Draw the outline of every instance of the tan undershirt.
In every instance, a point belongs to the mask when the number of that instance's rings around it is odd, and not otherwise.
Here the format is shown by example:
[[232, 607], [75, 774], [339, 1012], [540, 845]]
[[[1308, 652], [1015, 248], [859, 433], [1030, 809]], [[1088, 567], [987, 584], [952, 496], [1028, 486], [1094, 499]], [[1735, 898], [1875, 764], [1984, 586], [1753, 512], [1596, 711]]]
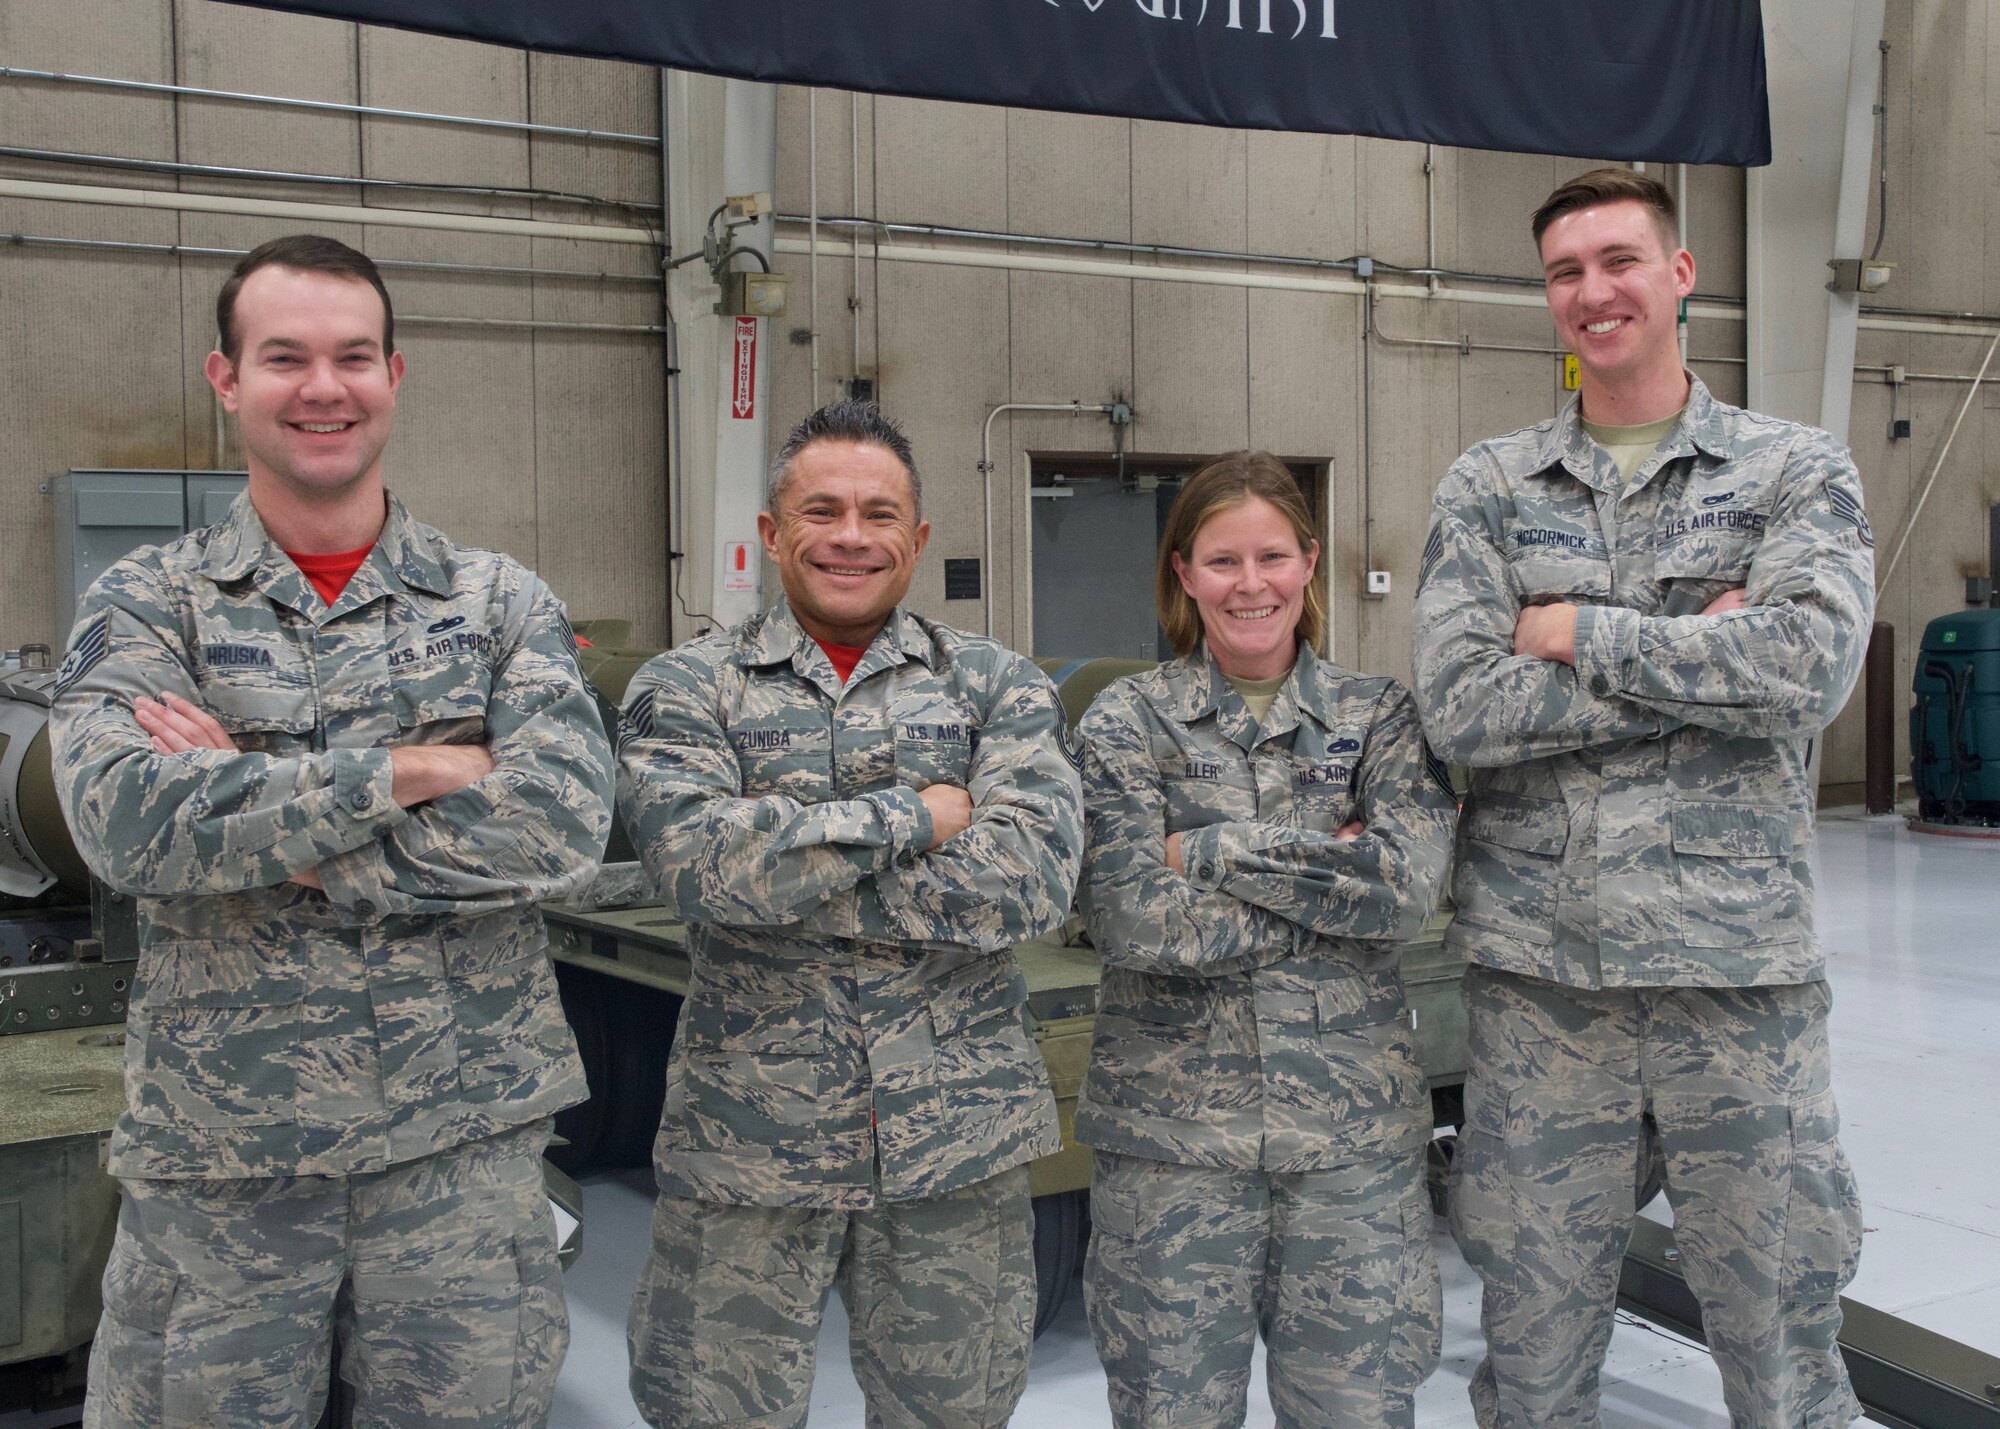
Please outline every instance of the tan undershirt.
[[1585, 418], [1581, 424], [1585, 432], [1611, 455], [1620, 473], [1622, 485], [1629, 485], [1636, 471], [1680, 422], [1681, 413], [1677, 412], [1661, 420], [1638, 426], [1615, 426], [1598, 424]]
[[1225, 676], [1231, 686], [1245, 702], [1257, 723], [1261, 726], [1268, 714], [1270, 708], [1289, 675], [1289, 671], [1285, 674], [1266, 680], [1246, 680]]

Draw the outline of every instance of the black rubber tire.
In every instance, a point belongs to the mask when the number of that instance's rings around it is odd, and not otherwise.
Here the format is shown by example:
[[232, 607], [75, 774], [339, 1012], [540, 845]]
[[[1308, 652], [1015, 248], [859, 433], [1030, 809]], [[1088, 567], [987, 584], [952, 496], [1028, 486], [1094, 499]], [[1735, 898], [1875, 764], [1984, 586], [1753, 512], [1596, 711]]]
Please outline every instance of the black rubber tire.
[[616, 984], [606, 979], [607, 1074], [605, 1123], [597, 1147], [596, 1164], [608, 1170], [649, 1165], [664, 1103], [666, 1068], [683, 999], [664, 991], [636, 984]]
[[606, 1122], [608, 1077], [605, 979], [593, 972], [558, 962], [554, 968], [564, 1014], [577, 1041], [589, 1094], [583, 1103], [555, 1113], [554, 1131], [569, 1144], [551, 1146], [546, 1157], [561, 1171], [573, 1177], [583, 1175], [594, 1166]]
[[1055, 1192], [1032, 1200], [1035, 1219], [1033, 1246], [1037, 1286], [1037, 1300], [1033, 1330], [1038, 1338], [1055, 1319], [1073, 1286], [1081, 1277], [1088, 1237], [1087, 1191]]

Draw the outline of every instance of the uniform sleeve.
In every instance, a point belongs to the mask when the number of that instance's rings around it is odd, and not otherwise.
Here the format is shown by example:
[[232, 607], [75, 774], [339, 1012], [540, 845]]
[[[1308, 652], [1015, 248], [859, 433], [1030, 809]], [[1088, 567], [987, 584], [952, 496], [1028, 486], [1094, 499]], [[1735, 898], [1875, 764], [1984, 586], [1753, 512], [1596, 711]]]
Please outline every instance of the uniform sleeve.
[[780, 795], [744, 798], [741, 767], [716, 713], [716, 672], [697, 657], [675, 651], [654, 659], [636, 675], [629, 686], [618, 756], [618, 802], [639, 858], [684, 920], [731, 926], [780, 926], [808, 919], [827, 898], [926, 848], [934, 831], [928, 809], [914, 790], [899, 787], [853, 799], [809, 804]]
[[966, 787], [973, 804], [970, 826], [955, 837], [906, 861], [876, 881], [882, 900], [905, 937], [920, 941], [953, 943], [995, 953], [1060, 926], [1069, 914], [1076, 887], [1084, 839], [1081, 782], [1067, 754], [1066, 719], [1052, 682], [1024, 658], [1006, 652], [994, 679], [968, 769]]
[[1681, 724], [1680, 718], [1609, 691], [1594, 691], [1571, 667], [1514, 653], [1513, 632], [1523, 602], [1500, 542], [1498, 506], [1481, 495], [1482, 470], [1491, 460], [1475, 451], [1461, 458], [1438, 488], [1421, 568], [1413, 626], [1415, 695], [1425, 731], [1433, 748], [1449, 762], [1475, 767], [1503, 766], [1595, 746], [1660, 735]]
[[612, 781], [611, 750], [594, 700], [579, 672], [562, 606], [539, 580], [529, 575], [516, 595], [507, 621], [511, 641], [495, 671], [486, 716], [486, 735], [495, 770], [475, 783], [410, 810], [411, 817], [382, 838], [330, 858], [317, 869], [328, 899], [357, 923], [393, 914], [473, 914], [562, 897], [583, 887], [595, 873], [610, 830]]
[[1272, 912], [1320, 936], [1400, 941], [1420, 934], [1433, 911], [1450, 857], [1458, 807], [1443, 769], [1428, 752], [1410, 694], [1392, 683], [1372, 722], [1355, 772], [1357, 817], [1365, 824], [1362, 835], [1342, 842], [1334, 834], [1274, 823], [1233, 821], [1184, 833], [1181, 856], [1197, 889], [1215, 889]]
[[1846, 450], [1825, 433], [1809, 432], [1789, 458], [1784, 485], [1749, 570], [1742, 609], [1715, 616], [1644, 617], [1631, 610], [1591, 607], [1580, 610], [1576, 632], [1576, 674], [1580, 680], [1681, 723], [1746, 737], [1812, 736], [1831, 722], [1851, 692], [1864, 659], [1874, 606], [1872, 537], [1866, 524], [1858, 475]]
[[349, 850], [367, 846], [407, 820], [392, 798], [392, 774], [387, 750], [335, 750], [296, 757], [208, 750], [158, 755], [131, 712], [136, 697], [175, 693], [202, 705], [185, 640], [180, 606], [157, 569], [130, 559], [113, 566], [87, 593], [63, 668], [50, 721], [53, 772], [63, 812], [80, 853], [97, 877], [122, 893], [152, 897], [229, 893], [273, 885]]
[[1105, 964], [1151, 974], [1217, 977], [1273, 963], [1291, 955], [1299, 944], [1298, 928], [1282, 916], [1212, 887], [1204, 888], [1174, 872], [1164, 862], [1167, 800], [1150, 746], [1143, 699], [1122, 682], [1100, 696], [1079, 726], [1087, 833], [1080, 901], [1095, 948]]

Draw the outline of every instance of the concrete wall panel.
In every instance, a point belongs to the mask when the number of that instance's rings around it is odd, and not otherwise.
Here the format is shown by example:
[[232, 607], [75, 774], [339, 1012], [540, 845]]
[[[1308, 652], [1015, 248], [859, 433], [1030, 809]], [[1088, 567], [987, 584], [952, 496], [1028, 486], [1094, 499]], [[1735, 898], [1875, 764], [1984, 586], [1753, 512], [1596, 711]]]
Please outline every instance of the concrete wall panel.
[[[167, 0], [78, 0], [63, 4], [10, 4], [0, 7], [0, 62], [19, 67], [159, 83], [174, 80], [173, 11]], [[12, 79], [0, 82], [0, 132], [11, 145], [66, 151], [172, 159], [175, 143], [173, 102], [167, 96]], [[97, 170], [92, 180], [65, 175], [75, 181], [124, 183]], [[47, 180], [57, 177], [45, 169], [10, 171]]]
[[[1986, 176], [1989, 148], [1984, 121], [1988, 8], [1946, 0], [1919, 0], [1912, 5], [1911, 48], [1921, 81], [1901, 86], [1911, 108], [1904, 132], [1915, 139], [1907, 157], [1908, 199], [1899, 202], [1892, 170], [1890, 245], [1882, 256], [1904, 258], [1888, 296], [1895, 305], [1931, 309], [1964, 308], [1966, 295], [1982, 292], [1985, 278], [1984, 227], [1988, 214], [1989, 185], [1968, 181], [1968, 175]], [[1896, 106], [1892, 71], [1892, 110]]]
[[666, 509], [664, 398], [658, 362], [635, 361], [634, 343], [646, 341], [626, 336], [544, 332], [533, 337], [534, 480], [538, 562], [541, 575], [566, 602], [574, 617], [615, 616], [632, 619], [634, 641], [647, 645], [661, 640], [665, 631]]
[[1133, 228], [1132, 122], [1126, 119], [1009, 109], [1007, 113], [1007, 227], [1010, 232], [1130, 241]]
[[1359, 447], [1353, 395], [1358, 378], [1358, 297], [1253, 290], [1249, 293], [1247, 354], [1249, 445], [1286, 456], [1333, 460], [1342, 468], [1351, 467]]
[[[0, 486], [0, 536], [10, 554], [7, 578], [0, 585], [0, 645], [42, 640], [58, 647], [69, 632], [54, 630], [53, 508], [41, 485], [67, 468], [82, 466], [178, 467], [183, 461], [181, 302], [162, 259], [146, 255], [31, 249], [0, 247], [0, 291], [7, 292], [6, 319], [11, 339], [0, 346], [0, 376], [10, 397], [0, 405], [0, 447], [10, 455]], [[72, 205], [0, 200], [0, 226], [17, 231], [158, 243], [174, 239], [173, 215], [129, 210], [87, 210]], [[117, 323], [78, 322], [85, 311], [117, 312]]]
[[1255, 131], [1247, 135], [1247, 204], [1248, 248], [1254, 252], [1339, 260], [1359, 253], [1355, 141], [1352, 137]]
[[[983, 624], [979, 602], [944, 600], [943, 561], [945, 557], [977, 557], [983, 551], [982, 482], [978, 469], [982, 425], [990, 408], [1006, 400], [1009, 378], [1005, 345], [996, 341], [964, 342], [964, 335], [1006, 332], [1009, 276], [1003, 272], [897, 264], [884, 277], [882, 319], [884, 353], [892, 355], [883, 377], [883, 403], [909, 434], [918, 465], [925, 475], [925, 516], [932, 525], [931, 543], [919, 566], [910, 601], [918, 612], [973, 630]], [[996, 578], [1015, 569], [1000, 542], [996, 510], [996, 572], [982, 572], [992, 582], [996, 615], [1004, 614], [1012, 597], [1011, 581]]]
[[[518, 121], [528, 118], [527, 58], [524, 51], [365, 26], [360, 29], [361, 100], [368, 105]], [[528, 136], [518, 131], [450, 126], [423, 121], [370, 117], [363, 120], [363, 158], [366, 176], [422, 183], [460, 183], [491, 187], [525, 187], [531, 183]], [[419, 206], [441, 210], [515, 217], [531, 216], [526, 200], [427, 191], [407, 198], [374, 192], [367, 202], [384, 206]]]
[[1209, 453], [1243, 447], [1249, 439], [1245, 369], [1247, 353], [1247, 293], [1243, 289], [1139, 280], [1133, 284], [1133, 307], [1135, 448], [1160, 453]]
[[1741, 298], [1745, 291], [1745, 178], [1742, 170], [1713, 166], [1691, 166], [1687, 172], [1685, 214], [1688, 245], [1697, 262], [1697, 291]]
[[1133, 283], [1125, 280], [1054, 273], [1018, 272], [1009, 275], [1010, 401], [1103, 403], [1133, 388]]
[[[873, 103], [877, 161], [881, 166], [876, 177], [877, 218], [993, 230], [1004, 228], [1007, 215], [1006, 179], [1007, 111], [999, 107], [959, 105], [927, 100], [879, 97]], [[787, 211], [800, 212], [794, 199], [786, 204]]]
[[1248, 143], [1245, 132], [1138, 120], [1131, 129], [1132, 240], [1142, 243], [1159, 243], [1236, 252], [1247, 248]]
[[[532, 54], [527, 57], [527, 119], [537, 123], [637, 134], [657, 134], [661, 123], [658, 71], [642, 66], [565, 56]], [[536, 134], [529, 137], [529, 183], [538, 188], [657, 205], [661, 189], [660, 149], [623, 142]], [[550, 203], [537, 205], [537, 216], [573, 222], [576, 206]], [[646, 215], [631, 215], [624, 221], [641, 223]]]
[[[193, 86], [350, 104], [358, 100], [358, 44], [354, 24], [196, 0], [181, 13], [177, 37], [178, 82]], [[360, 122], [355, 115], [189, 97], [179, 103], [179, 158], [190, 163], [335, 175], [360, 175]], [[359, 188], [188, 180], [187, 189], [296, 201], [351, 204], [359, 202]]]
[[1530, 216], [1558, 181], [1558, 167], [1568, 162], [1544, 156], [1467, 151], [1460, 154], [1457, 202], [1451, 216], [1456, 230], [1458, 247], [1455, 265], [1468, 271], [1539, 278], [1540, 266], [1530, 231]]

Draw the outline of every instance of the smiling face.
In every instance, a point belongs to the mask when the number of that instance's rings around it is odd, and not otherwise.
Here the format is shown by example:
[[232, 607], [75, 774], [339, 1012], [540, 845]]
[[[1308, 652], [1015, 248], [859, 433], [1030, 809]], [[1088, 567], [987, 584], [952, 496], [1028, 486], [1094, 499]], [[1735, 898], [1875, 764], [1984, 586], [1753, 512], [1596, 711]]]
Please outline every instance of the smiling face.
[[767, 554], [777, 568], [792, 613], [809, 636], [831, 643], [866, 647], [908, 592], [917, 560], [929, 537], [929, 524], [918, 519], [908, 474], [894, 452], [875, 444], [830, 439], [811, 442], [794, 456], [776, 511], [759, 514], [758, 528]]
[[361, 482], [380, 483], [380, 458], [391, 432], [396, 393], [404, 370], [403, 357], [384, 353], [385, 312], [379, 295], [365, 280], [272, 265], [256, 269], [244, 281], [235, 301], [236, 361], [212, 351], [205, 369], [226, 410], [236, 415], [253, 487], [274, 482], [299, 498], [326, 500], [343, 496]]
[[1238, 679], [1263, 680], [1282, 675], [1292, 667], [1305, 592], [1313, 576], [1319, 551], [1316, 540], [1303, 550], [1290, 520], [1268, 501], [1254, 497], [1211, 515], [1195, 533], [1186, 559], [1174, 552], [1172, 565], [1186, 593], [1196, 605], [1207, 646], [1224, 674]]
[[[1571, 211], [1552, 221], [1540, 243], [1548, 304], [1562, 343], [1578, 357], [1585, 385], [1585, 406], [1589, 409], [1593, 390], [1612, 398], [1654, 387], [1678, 386], [1682, 380], [1677, 333], [1677, 304], [1694, 289], [1695, 265], [1691, 254], [1666, 242], [1654, 213], [1636, 200], [1617, 200]], [[1616, 420], [1653, 420], [1621, 410]], [[1678, 410], [1675, 402], [1654, 417]]]

